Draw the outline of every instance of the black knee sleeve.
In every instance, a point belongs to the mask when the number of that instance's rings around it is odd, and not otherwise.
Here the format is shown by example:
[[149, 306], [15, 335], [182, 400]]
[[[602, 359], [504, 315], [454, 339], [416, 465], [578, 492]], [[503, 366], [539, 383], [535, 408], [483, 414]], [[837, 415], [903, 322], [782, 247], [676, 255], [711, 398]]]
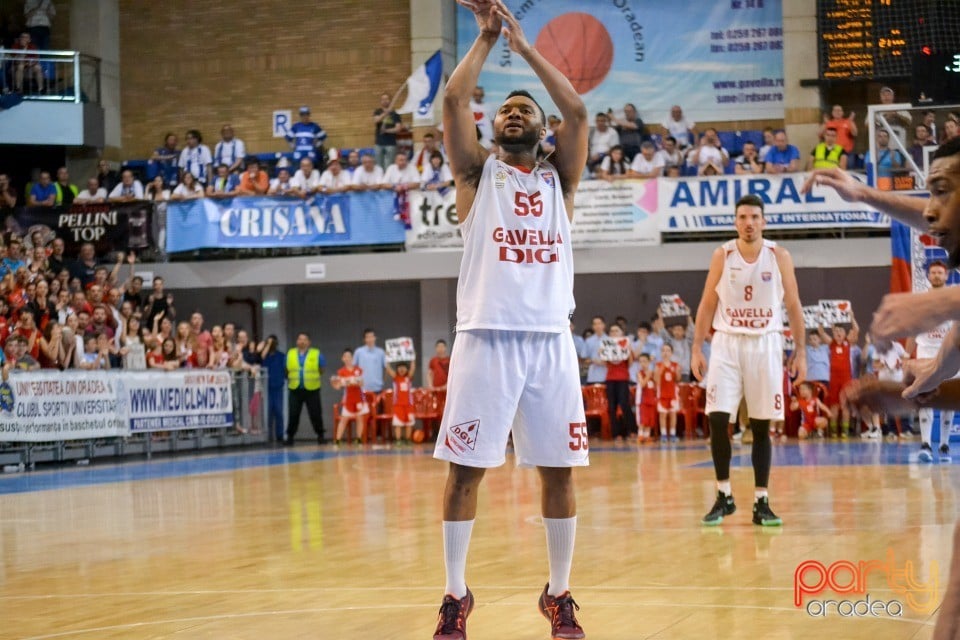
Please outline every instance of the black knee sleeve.
[[772, 457], [772, 449], [769, 434], [770, 420], [750, 419], [750, 425], [753, 435], [752, 456], [755, 478], [755, 486], [759, 488], [766, 488], [768, 484]]
[[713, 412], [709, 414], [711, 452], [717, 480], [722, 482], [730, 479], [730, 464], [732, 453], [730, 440], [728, 434], [728, 426], [731, 414], [724, 412]]

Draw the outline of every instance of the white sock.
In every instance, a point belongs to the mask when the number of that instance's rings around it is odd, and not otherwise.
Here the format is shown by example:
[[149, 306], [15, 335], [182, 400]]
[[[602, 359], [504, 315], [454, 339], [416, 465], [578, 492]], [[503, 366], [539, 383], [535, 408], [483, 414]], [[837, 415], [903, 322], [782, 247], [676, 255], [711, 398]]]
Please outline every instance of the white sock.
[[446, 581], [445, 593], [460, 599], [466, 596], [467, 590], [465, 582], [465, 573], [466, 561], [474, 520], [467, 521], [443, 521], [443, 534]]
[[718, 481], [717, 486], [718, 490], [723, 493], [727, 496], [731, 496], [732, 494], [731, 484], [729, 480], [725, 481]]
[[952, 426], [954, 418], [954, 411], [948, 411], [940, 410], [940, 445], [946, 444], [949, 448], [950, 437], [949, 439], [950, 430]]
[[768, 497], [768, 490], [765, 488], [755, 488], [755, 500], [757, 501], [763, 498]]
[[559, 519], [543, 518], [546, 535], [550, 576], [548, 585], [548, 595], [557, 596], [569, 591], [569, 581], [572, 563], [576, 533], [577, 517]]
[[919, 410], [919, 421], [922, 443], [930, 445], [931, 440], [933, 417], [933, 409], [927, 408], [923, 408]]

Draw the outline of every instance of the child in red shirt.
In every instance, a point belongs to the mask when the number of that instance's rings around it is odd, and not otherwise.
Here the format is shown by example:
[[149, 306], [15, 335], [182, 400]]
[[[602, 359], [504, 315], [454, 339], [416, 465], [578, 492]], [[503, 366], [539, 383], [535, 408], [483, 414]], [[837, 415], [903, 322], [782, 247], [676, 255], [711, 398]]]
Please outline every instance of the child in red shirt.
[[671, 345], [665, 342], [661, 349], [661, 362], [657, 364], [654, 374], [658, 389], [658, 407], [661, 438], [661, 442], [677, 441], [676, 430], [677, 414], [679, 407], [678, 385], [679, 379], [679, 364], [673, 361], [673, 349]]
[[650, 441], [651, 431], [657, 424], [657, 385], [651, 365], [650, 354], [642, 353], [638, 356], [639, 368], [637, 373], [636, 412], [638, 417], [640, 429], [639, 442], [645, 443]]
[[411, 431], [415, 421], [411, 379], [415, 371], [416, 363], [412, 362], [409, 366], [406, 362], [399, 362], [395, 371], [388, 363], [386, 366], [387, 372], [393, 380], [393, 408], [392, 425], [394, 429], [394, 440], [401, 443], [406, 443], [410, 441]]
[[363, 435], [364, 426], [369, 410], [362, 391], [363, 373], [362, 369], [354, 364], [352, 349], [345, 349], [341, 358], [343, 365], [331, 379], [332, 384], [335, 389], [344, 391], [340, 411], [341, 417], [337, 427], [334, 446], [339, 446], [348, 423], [351, 419], [356, 420], [356, 441], [358, 445]]
[[799, 387], [799, 398], [794, 398], [791, 402], [790, 408], [794, 411], [800, 410], [802, 414], [801, 426], [798, 431], [798, 437], [803, 440], [815, 431], [820, 437], [824, 437], [824, 432], [828, 424], [828, 420], [821, 412], [829, 414], [829, 408], [816, 396], [813, 384], [805, 381]]
[[827, 335], [822, 327], [817, 328], [821, 338], [830, 348], [830, 378], [826, 403], [830, 410], [831, 422], [834, 428], [839, 428], [839, 436], [846, 439], [850, 426], [850, 412], [845, 403], [841, 402], [841, 393], [844, 387], [852, 381], [851, 344], [858, 343], [859, 333], [859, 326], [854, 318], [849, 334], [844, 326], [835, 323], [832, 328], [832, 337]]

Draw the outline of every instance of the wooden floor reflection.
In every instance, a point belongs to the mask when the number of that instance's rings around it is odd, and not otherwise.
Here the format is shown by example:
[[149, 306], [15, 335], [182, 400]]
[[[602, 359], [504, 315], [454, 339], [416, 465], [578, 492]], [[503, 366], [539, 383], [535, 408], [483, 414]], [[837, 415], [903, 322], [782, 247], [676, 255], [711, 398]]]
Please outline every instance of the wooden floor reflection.
[[[238, 470], [204, 472], [204, 458], [167, 477], [73, 484], [71, 472], [57, 473], [56, 488], [0, 495], [0, 638], [426, 639], [431, 637], [443, 582], [439, 503], [446, 470], [427, 450], [373, 451], [308, 460], [300, 449], [246, 459], [238, 455]], [[884, 560], [891, 549], [898, 565], [912, 561], [917, 583], [928, 583], [939, 564], [941, 599], [957, 512], [957, 470], [951, 465], [920, 466], [909, 462], [912, 445], [845, 443], [777, 446], [770, 503], [785, 522], [783, 529], [764, 529], [751, 525], [752, 479], [748, 448], [739, 450], [732, 481], [740, 510], [719, 528], [706, 530], [697, 523], [713, 499], [712, 471], [706, 446], [593, 450], [592, 467], [577, 471], [580, 520], [573, 583], [582, 622], [591, 639], [827, 638], [930, 639], [935, 614], [916, 611], [905, 602], [929, 598], [916, 583], [909, 593], [896, 593], [878, 572], [868, 578], [870, 599], [904, 602], [903, 617], [845, 617], [834, 610], [816, 619], [794, 604], [794, 575], [799, 563]], [[469, 558], [468, 581], [478, 602], [469, 624], [470, 639], [548, 639], [548, 626], [534, 606], [546, 578], [544, 534], [538, 520], [539, 488], [535, 473], [509, 466], [488, 472]], [[814, 598], [857, 601], [863, 596], [827, 593]], [[850, 581], [841, 571], [837, 583]]]

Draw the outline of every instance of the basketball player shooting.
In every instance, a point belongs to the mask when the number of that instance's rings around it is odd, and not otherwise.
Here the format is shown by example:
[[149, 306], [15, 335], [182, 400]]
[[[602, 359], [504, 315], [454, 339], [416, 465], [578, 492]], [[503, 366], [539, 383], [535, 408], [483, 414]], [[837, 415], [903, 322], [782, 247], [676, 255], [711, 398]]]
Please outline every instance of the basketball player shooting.
[[[579, 380], [578, 362], [567, 320], [574, 309], [570, 227], [574, 197], [587, 156], [587, 110], [568, 79], [529, 44], [517, 20], [502, 2], [457, 0], [473, 12], [481, 32], [446, 84], [443, 106], [444, 140], [456, 186], [456, 207], [464, 243], [457, 297], [457, 337], [451, 353], [448, 395], [434, 456], [450, 463], [443, 504], [443, 539], [447, 583], [434, 640], [463, 640], [474, 599], [465, 582], [466, 557], [477, 508], [477, 492], [486, 468], [502, 466], [511, 424], [517, 465], [538, 468], [542, 492], [542, 512], [548, 549], [549, 580], [540, 597], [539, 610], [550, 622], [552, 639], [585, 638], [568, 586], [577, 524], [572, 467], [588, 465], [588, 441]], [[550, 163], [537, 158], [537, 148], [547, 132], [543, 110], [527, 91], [513, 91], [495, 112], [493, 138], [501, 151], [494, 157], [478, 143], [470, 100], [483, 64], [502, 33], [512, 51], [528, 63], [563, 116]]]
[[[699, 381], [706, 376], [707, 390], [706, 412], [710, 423], [711, 451], [716, 474], [718, 491], [715, 504], [702, 520], [703, 525], [716, 526], [736, 510], [730, 483], [731, 446], [727, 426], [739, 406], [742, 396], [746, 401], [750, 427], [753, 433], [752, 458], [755, 480], [754, 525], [778, 526], [782, 523], [769, 506], [768, 485], [771, 461], [770, 421], [784, 419], [783, 375], [782, 306], [785, 302], [795, 347], [790, 373], [796, 384], [802, 382], [806, 374], [804, 321], [792, 259], [787, 250], [761, 236], [765, 223], [763, 202], [757, 195], [746, 195], [735, 206], [735, 226], [738, 236], [714, 251], [696, 320], [690, 368]], [[712, 325], [714, 331], [709, 368], [701, 347]]]

